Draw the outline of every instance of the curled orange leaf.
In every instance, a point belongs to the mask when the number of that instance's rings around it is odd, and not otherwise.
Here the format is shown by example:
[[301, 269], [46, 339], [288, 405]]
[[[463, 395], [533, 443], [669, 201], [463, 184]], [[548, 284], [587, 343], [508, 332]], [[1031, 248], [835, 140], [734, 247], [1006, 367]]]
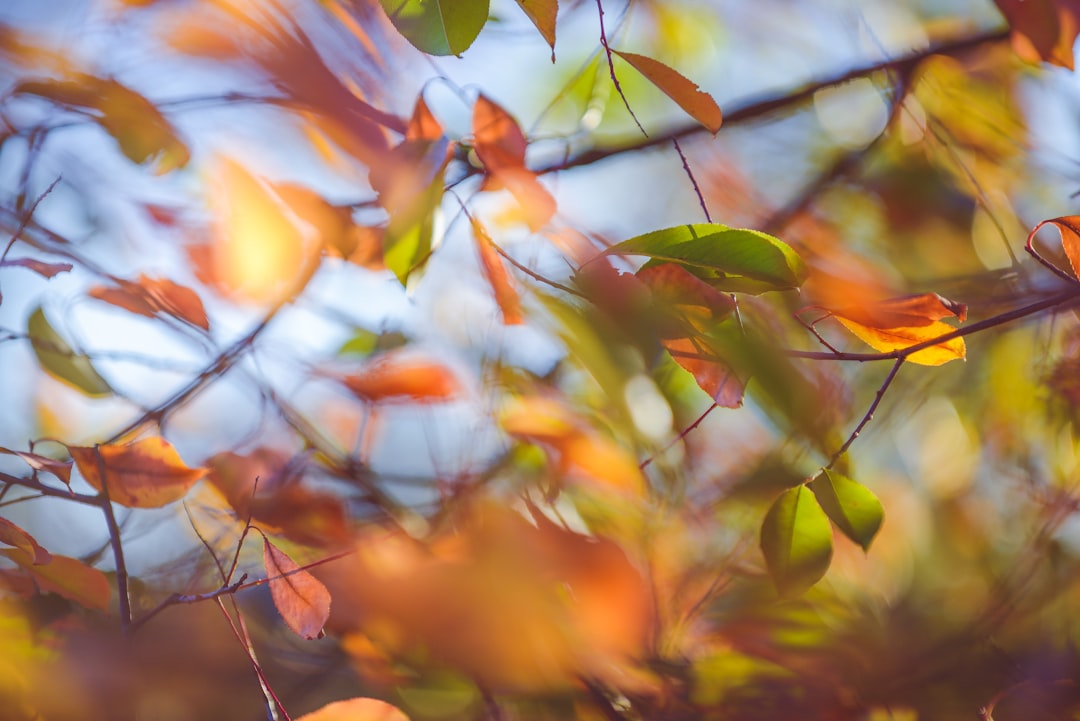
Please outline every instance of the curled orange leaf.
[[20, 527], [4, 518], [0, 517], [0, 542], [20, 549], [26, 553], [31, 559], [32, 564], [36, 566], [48, 564], [52, 559], [52, 555], [37, 542], [30, 534]]
[[329, 616], [331, 597], [325, 586], [307, 571], [302, 569], [287, 555], [264, 537], [264, 564], [268, 579], [268, 583], [275, 606], [286, 623], [295, 633], [308, 640], [321, 638], [325, 635], [323, 628]]
[[[124, 506], [140, 508], [156, 508], [181, 499], [195, 483], [205, 475], [205, 469], [187, 467], [171, 444], [159, 437], [151, 437], [125, 445], [105, 445], [97, 447], [69, 447], [69, 451], [84, 479], [98, 491], [107, 490], [110, 500]], [[105, 483], [102, 478], [100, 470], [104, 469]]]

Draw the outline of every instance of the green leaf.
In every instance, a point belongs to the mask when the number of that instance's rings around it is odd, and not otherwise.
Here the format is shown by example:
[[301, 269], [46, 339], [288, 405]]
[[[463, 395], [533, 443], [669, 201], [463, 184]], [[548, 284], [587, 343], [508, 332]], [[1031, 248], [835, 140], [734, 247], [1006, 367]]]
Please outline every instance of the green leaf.
[[647, 233], [624, 241], [609, 248], [605, 253], [647, 256], [657, 261], [679, 263], [721, 290], [752, 292], [797, 288], [806, 278], [806, 266], [800, 256], [788, 245], [774, 237], [756, 230], [735, 229], [719, 224], [688, 224]]
[[38, 307], [31, 315], [28, 321], [28, 333], [33, 349], [42, 368], [54, 377], [67, 383], [88, 395], [94, 397], [110, 395], [113, 391], [108, 384], [95, 370], [88, 356], [77, 353], [70, 346], [51, 326], [45, 316], [42, 308]]
[[822, 577], [829, 567], [832, 554], [832, 533], [828, 518], [812, 492], [804, 484], [783, 493], [774, 501], [762, 524], [760, 542], [771, 577], [780, 594], [787, 597], [798, 595], [808, 589]]
[[878, 499], [868, 488], [847, 477], [825, 469], [809, 485], [825, 513], [847, 537], [867, 550], [881, 526], [884, 516], [883, 506]]
[[397, 30], [416, 48], [431, 55], [459, 55], [469, 47], [478, 35], [488, 18], [489, 0], [380, 0], [382, 7]]

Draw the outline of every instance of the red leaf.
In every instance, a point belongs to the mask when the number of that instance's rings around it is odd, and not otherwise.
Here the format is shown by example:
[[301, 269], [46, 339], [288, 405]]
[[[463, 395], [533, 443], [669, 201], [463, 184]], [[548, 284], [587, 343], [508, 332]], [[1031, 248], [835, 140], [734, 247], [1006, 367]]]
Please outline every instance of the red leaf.
[[0, 262], [0, 266], [14, 266], [23, 267], [33, 271], [46, 278], [51, 278], [59, 273], [71, 271], [74, 266], [70, 263], [48, 263], [31, 258], [18, 258], [16, 259], [6, 259]]
[[20, 549], [30, 556], [35, 566], [48, 564], [52, 560], [52, 556], [47, 550], [40, 546], [32, 536], [20, 527], [4, 518], [0, 517], [0, 542]]
[[446, 366], [425, 359], [404, 357], [399, 353], [389, 352], [380, 355], [361, 372], [343, 378], [343, 382], [350, 391], [363, 400], [374, 402], [389, 401], [411, 401], [425, 403], [449, 402], [460, 393], [460, 385], [456, 377]]
[[485, 277], [491, 286], [505, 323], [509, 325], [521, 324], [523, 320], [521, 312], [520, 299], [512, 283], [510, 276], [501, 259], [492, 240], [479, 220], [470, 217]]
[[654, 59], [637, 54], [611, 50], [617, 55], [625, 60], [646, 77], [650, 82], [676, 102], [680, 107], [712, 133], [717, 133], [722, 123], [722, 111], [711, 95], [700, 90], [697, 85], [670, 67]]
[[30, 573], [42, 593], [55, 593], [87, 608], [107, 612], [110, 604], [111, 590], [109, 582], [104, 573], [76, 559], [65, 556], [53, 555], [50, 562], [44, 565], [35, 565], [33, 556], [21, 549], [0, 549], [0, 554], [13, 561]]
[[1074, 68], [1073, 46], [1080, 29], [1080, 4], [1073, 0], [994, 0], [1012, 28], [1012, 45], [1018, 56], [1024, 60], [1035, 63], [1042, 61], [1070, 69]]
[[152, 278], [141, 274], [135, 282], [119, 280], [120, 286], [113, 288], [98, 286], [89, 291], [90, 296], [137, 314], [152, 318], [159, 313], [167, 314], [205, 330], [209, 330], [209, 323], [202, 301], [194, 291], [164, 278]]
[[331, 597], [325, 586], [305, 570], [301, 569], [293, 560], [264, 537], [264, 563], [274, 604], [287, 625], [301, 637], [310, 640], [325, 636], [323, 628], [329, 616]]
[[98, 491], [104, 489], [98, 465], [104, 466], [110, 500], [124, 506], [142, 508], [156, 508], [181, 499], [191, 487], [205, 475], [205, 469], [187, 467], [172, 446], [161, 437], [151, 437], [126, 445], [108, 445], [97, 447], [68, 447], [74, 460], [85, 480]]
[[47, 457], [32, 453], [12, 450], [6, 448], [0, 447], [0, 453], [14, 455], [20, 458], [32, 468], [38, 471], [45, 471], [51, 473], [56, 476], [66, 484], [70, 486], [70, 478], [72, 463], [69, 461], [58, 461]]

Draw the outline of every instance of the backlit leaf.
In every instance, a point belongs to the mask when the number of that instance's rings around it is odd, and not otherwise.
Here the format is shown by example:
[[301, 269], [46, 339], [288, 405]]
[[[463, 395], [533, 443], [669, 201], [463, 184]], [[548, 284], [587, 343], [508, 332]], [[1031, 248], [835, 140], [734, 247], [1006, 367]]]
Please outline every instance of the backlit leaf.
[[32, 468], [38, 471], [46, 471], [56, 476], [66, 484], [70, 484], [70, 478], [72, 462], [68, 461], [58, 461], [48, 457], [33, 453], [18, 451], [0, 447], [0, 453], [14, 455], [20, 458]]
[[996, 4], [1008, 21], [1012, 29], [1012, 45], [1018, 56], [1027, 61], [1036, 63], [1043, 61], [1070, 69], [1074, 68], [1074, 57], [1073, 48], [1080, 29], [1080, 8], [1074, 0], [995, 0]]
[[[835, 315], [838, 321], [857, 337], [878, 351], [885, 353], [905, 349], [955, 331], [954, 327], [940, 321], [934, 321], [925, 325], [906, 327], [879, 328], [867, 326], [839, 315]], [[922, 365], [935, 366], [966, 357], [966, 348], [963, 338], [958, 337], [912, 353], [906, 357], [908, 361]]]
[[646, 77], [649, 81], [673, 100], [686, 112], [712, 133], [717, 133], [722, 123], [722, 111], [711, 95], [700, 90], [699, 86], [668, 66], [654, 59], [637, 54], [612, 50], [612, 52], [625, 60]]
[[781, 493], [770, 508], [761, 527], [760, 542], [770, 576], [782, 596], [795, 596], [808, 589], [822, 577], [829, 567], [832, 555], [832, 533], [828, 518], [812, 492], [804, 484]]
[[397, 30], [416, 48], [431, 55], [459, 55], [471, 45], [487, 21], [489, 0], [379, 0], [382, 7]]
[[0, 555], [10, 559], [30, 573], [42, 593], [55, 593], [84, 607], [104, 612], [109, 610], [111, 595], [110, 583], [104, 573], [74, 558], [53, 554], [50, 562], [43, 565], [35, 565], [33, 556], [21, 549], [0, 549]]
[[745, 383], [728, 365], [719, 358], [703, 358], [701, 345], [688, 338], [662, 339], [662, 344], [676, 363], [692, 375], [700, 388], [706, 392], [719, 406], [729, 408], [739, 408], [743, 402]]
[[28, 334], [35, 354], [42, 368], [54, 377], [69, 384], [89, 396], [98, 397], [110, 395], [112, 390], [108, 383], [96, 371], [89, 357], [75, 352], [71, 347], [50, 325], [42, 308], [38, 307], [31, 315], [28, 321]]
[[97, 286], [88, 290], [90, 296], [137, 314], [151, 318], [160, 313], [167, 314], [204, 330], [209, 330], [209, 322], [202, 301], [194, 291], [165, 278], [154, 278], [141, 273], [136, 281], [119, 280], [119, 285], [115, 287]]
[[162, 173], [185, 166], [190, 158], [189, 151], [175, 129], [153, 103], [140, 94], [116, 81], [79, 73], [71, 73], [69, 79], [29, 81], [20, 84], [13, 92], [41, 96], [58, 104], [90, 112], [91, 117], [116, 140], [121, 150], [128, 158], [137, 163], [150, 163], [155, 172]]
[[882, 505], [875, 495], [866, 487], [847, 477], [825, 469], [815, 478], [810, 487], [825, 513], [847, 537], [867, 550], [882, 524], [884, 517], [884, 511]]
[[433, 141], [438, 140], [445, 135], [442, 125], [435, 117], [421, 94], [418, 98], [406, 130], [405, 140], [424, 140]]
[[370, 698], [354, 698], [330, 703], [315, 711], [300, 717], [295, 721], [409, 721], [408, 717], [399, 709], [381, 700]]
[[323, 628], [329, 616], [331, 597], [325, 586], [308, 572], [300, 568], [293, 560], [264, 537], [264, 564], [273, 601], [278, 611], [290, 629], [305, 639], [312, 640], [325, 636]]
[[1027, 243], [1030, 247], [1037, 232], [1044, 226], [1049, 224], [1055, 226], [1060, 232], [1064, 251], [1075, 276], [1080, 279], [1080, 216], [1064, 216], [1040, 222], [1033, 228], [1028, 237]]
[[368, 364], [361, 372], [345, 376], [342, 381], [346, 387], [360, 399], [373, 402], [397, 401], [402, 402], [436, 403], [450, 401], [460, 394], [460, 384], [456, 377], [445, 365], [422, 358], [405, 356], [391, 351], [380, 355]]
[[181, 499], [206, 473], [205, 468], [191, 468], [185, 465], [174, 447], [161, 437], [150, 437], [125, 445], [104, 445], [96, 448], [70, 446], [69, 450], [83, 478], [99, 492], [104, 488], [100, 472], [99, 461], [104, 467], [110, 500], [123, 506], [142, 508], [157, 508]]
[[558, 10], [558, 0], [515, 0], [519, 6], [529, 18], [552, 50], [552, 62], [555, 62], [554, 48], [556, 40], [556, 22]]
[[484, 275], [491, 287], [505, 323], [510, 326], [523, 323], [520, 299], [511, 278], [488, 233], [478, 219], [470, 218]]
[[32, 565], [37, 566], [47, 564], [52, 560], [52, 555], [37, 542], [30, 534], [20, 527], [4, 518], [0, 517], [0, 543], [16, 547], [24, 552], [30, 557]]
[[832, 313], [864, 325], [880, 328], [913, 327], [930, 324], [943, 318], [954, 317], [963, 322], [967, 316], [967, 305], [944, 298], [936, 293], [921, 294], [868, 302], [842, 308]]
[[806, 266], [801, 258], [790, 246], [771, 236], [755, 230], [734, 229], [718, 224], [688, 224], [651, 232], [626, 240], [611, 247], [604, 253], [647, 256], [658, 261], [674, 262], [687, 266], [689, 270], [702, 269], [716, 275], [704, 278], [713, 286], [723, 290], [742, 290], [748, 292], [797, 288], [806, 277]]

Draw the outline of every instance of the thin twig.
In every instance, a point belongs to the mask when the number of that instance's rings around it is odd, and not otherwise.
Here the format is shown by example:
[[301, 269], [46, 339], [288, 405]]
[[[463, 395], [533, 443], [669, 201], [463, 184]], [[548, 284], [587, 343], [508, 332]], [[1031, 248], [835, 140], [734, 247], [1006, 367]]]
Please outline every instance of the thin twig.
[[616, 91], [622, 100], [624, 105], [640, 131], [647, 139], [648, 135], [632, 109], [626, 96], [618, 80], [613, 62], [613, 54], [607, 39], [604, 23], [604, 10], [602, 4], [602, 0], [596, 0], [599, 16], [599, 22], [600, 40], [606, 55], [610, 76]]
[[898, 358], [876, 393], [875, 398], [859, 423], [841, 447], [831, 458], [825, 468], [826, 470], [831, 469], [840, 458], [850, 447], [873, 417], [875, 412], [904, 362], [905, 358]]
[[107, 474], [104, 459], [101, 453], [99, 444], [94, 446], [98, 472], [101, 483], [101, 494], [102, 498], [101, 507], [105, 516], [109, 534], [109, 539], [113, 552], [116, 569], [116, 578], [121, 628], [125, 637], [129, 634], [132, 620], [128, 584], [128, 577], [121, 539], [121, 533], [109, 495]]
[[[665, 452], [671, 448], [674, 444], [684, 439], [687, 435], [698, 427], [715, 409], [720, 405], [714, 401], [696, 420], [680, 432], [677, 437], [672, 440], [662, 449], [661, 453]], [[657, 454], [654, 454], [643, 461], [639, 464], [639, 468], [643, 470], [652, 463]]]
[[687, 158], [682, 149], [677, 138], [673, 138], [672, 143], [682, 162], [683, 167], [692, 185], [707, 222], [711, 223], [712, 219], [702, 192], [698, 183], [689, 165]]

